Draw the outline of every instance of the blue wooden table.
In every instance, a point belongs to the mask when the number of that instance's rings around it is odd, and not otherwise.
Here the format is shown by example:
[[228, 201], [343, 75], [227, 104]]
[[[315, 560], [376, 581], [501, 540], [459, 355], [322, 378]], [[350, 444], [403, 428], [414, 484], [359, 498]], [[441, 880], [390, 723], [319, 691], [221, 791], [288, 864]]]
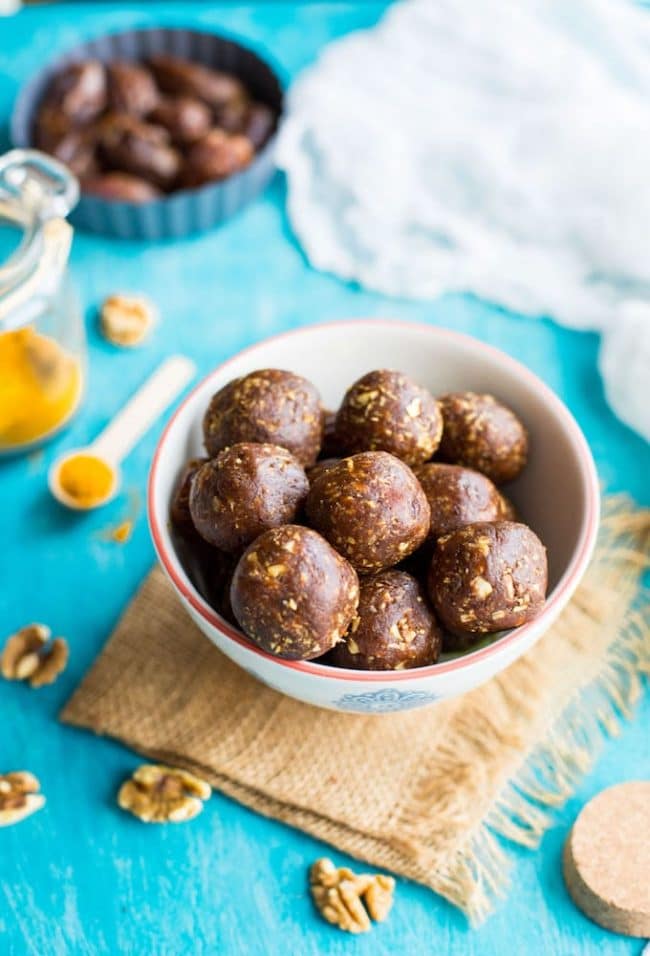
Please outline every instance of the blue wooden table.
[[[84, 516], [66, 513], [49, 500], [45, 471], [56, 453], [91, 440], [164, 355], [178, 350], [194, 357], [202, 373], [247, 344], [278, 331], [335, 317], [388, 315], [448, 326], [480, 337], [522, 359], [564, 398], [586, 431], [605, 483], [650, 504], [648, 446], [617, 422], [606, 406], [596, 369], [597, 337], [564, 331], [547, 321], [527, 321], [467, 297], [451, 296], [427, 305], [390, 301], [310, 270], [292, 236], [284, 208], [284, 184], [279, 178], [261, 199], [223, 229], [188, 241], [151, 246], [77, 235], [71, 265], [86, 304], [90, 357], [90, 391], [84, 407], [71, 429], [41, 453], [0, 465], [0, 619], [2, 632], [39, 619], [70, 639], [71, 663], [57, 685], [35, 692], [14, 683], [0, 685], [0, 770], [27, 768], [39, 776], [48, 806], [25, 823], [0, 831], [0, 954], [67, 954], [269, 954], [460, 954], [464, 956], [638, 954], [642, 942], [615, 937], [589, 923], [568, 901], [560, 875], [560, 851], [566, 832], [582, 803], [601, 788], [616, 781], [648, 775], [650, 705], [646, 697], [633, 724], [605, 750], [599, 763], [558, 817], [537, 854], [517, 850], [513, 892], [481, 930], [471, 932], [461, 914], [423, 888], [399, 880], [396, 905], [390, 920], [365, 938], [351, 938], [321, 922], [312, 909], [305, 889], [306, 866], [328, 848], [285, 826], [260, 818], [217, 794], [197, 820], [185, 826], [146, 827], [115, 808], [115, 790], [138, 760], [122, 746], [58, 725], [57, 713], [96, 655], [154, 558], [142, 502], [148, 465], [162, 422], [143, 440], [125, 464], [123, 496], [102, 511]], [[264, 3], [239, 8], [226, 4], [59, 5], [34, 9], [0, 21], [0, 122], [8, 116], [18, 85], [54, 53], [103, 31], [165, 23], [224, 29], [270, 50], [291, 79], [330, 39], [377, 22], [386, 4], [368, 2], [304, 5]], [[139, 350], [117, 352], [97, 335], [95, 309], [103, 296], [118, 289], [145, 291], [160, 304], [163, 319], [150, 344]], [[128, 515], [136, 517], [133, 537], [123, 546], [106, 540], [104, 530]]]

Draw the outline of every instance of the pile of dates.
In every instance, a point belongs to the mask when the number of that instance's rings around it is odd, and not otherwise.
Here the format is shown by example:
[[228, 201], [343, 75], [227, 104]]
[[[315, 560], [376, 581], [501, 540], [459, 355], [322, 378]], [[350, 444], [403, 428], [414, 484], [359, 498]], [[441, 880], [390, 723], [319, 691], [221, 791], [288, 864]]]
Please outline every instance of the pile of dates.
[[54, 76], [38, 108], [34, 123], [33, 144], [65, 163], [80, 180], [82, 191], [109, 199], [133, 202], [146, 202], [171, 192], [225, 179], [249, 165], [275, 128], [277, 116], [269, 106], [254, 99], [237, 76], [172, 56], [156, 55], [142, 63], [117, 59], [108, 63], [90, 59], [72, 64]]
[[258, 648], [282, 658], [312, 660], [352, 669], [387, 670], [419, 667], [435, 663], [442, 650], [459, 652], [490, 634], [521, 626], [541, 613], [547, 588], [547, 552], [533, 531], [518, 519], [500, 487], [520, 475], [528, 458], [528, 433], [516, 414], [491, 395], [463, 391], [436, 397], [399, 371], [370, 371], [349, 388], [337, 413], [325, 411], [315, 386], [301, 376], [277, 369], [262, 369], [232, 381], [214, 395], [202, 420], [206, 456], [185, 463], [172, 501], [170, 517], [180, 558], [199, 590], [223, 617], [236, 624]]

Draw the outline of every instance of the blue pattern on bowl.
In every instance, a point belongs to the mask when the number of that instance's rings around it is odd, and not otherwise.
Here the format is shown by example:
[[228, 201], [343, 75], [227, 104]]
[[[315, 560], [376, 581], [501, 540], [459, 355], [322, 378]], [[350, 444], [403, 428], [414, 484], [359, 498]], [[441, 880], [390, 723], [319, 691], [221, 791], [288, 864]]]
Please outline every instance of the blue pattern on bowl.
[[432, 703], [439, 699], [438, 695], [423, 691], [401, 691], [394, 689], [389, 688], [357, 694], [345, 694], [335, 702], [336, 706], [345, 710], [369, 713], [382, 713], [406, 710], [422, 706], [427, 703]]

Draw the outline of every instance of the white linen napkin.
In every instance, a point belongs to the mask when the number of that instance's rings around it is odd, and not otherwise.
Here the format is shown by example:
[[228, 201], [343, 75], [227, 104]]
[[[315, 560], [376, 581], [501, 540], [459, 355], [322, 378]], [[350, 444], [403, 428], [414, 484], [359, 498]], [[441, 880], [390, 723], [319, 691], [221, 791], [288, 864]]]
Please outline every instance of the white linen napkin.
[[460, 4], [455, 0], [408, 0], [391, 7], [378, 26], [331, 44], [290, 90], [287, 122], [280, 140], [279, 160], [288, 177], [288, 208], [293, 227], [314, 266], [389, 295], [428, 299], [448, 291], [467, 291], [527, 316], [548, 316], [572, 328], [599, 330], [604, 337], [600, 364], [609, 401], [623, 420], [650, 440], [650, 13], [622, 0], [483, 0], [476, 4]]

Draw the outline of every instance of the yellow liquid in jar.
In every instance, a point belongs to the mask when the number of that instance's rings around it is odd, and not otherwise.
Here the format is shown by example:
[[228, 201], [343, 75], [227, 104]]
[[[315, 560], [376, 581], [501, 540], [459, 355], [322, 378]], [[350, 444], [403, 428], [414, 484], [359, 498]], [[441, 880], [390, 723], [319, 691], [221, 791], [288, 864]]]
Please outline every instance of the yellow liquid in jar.
[[46, 437], [62, 425], [75, 411], [80, 401], [82, 389], [82, 372], [79, 360], [69, 354], [54, 339], [36, 332], [31, 326], [0, 334], [0, 450], [16, 449]]

